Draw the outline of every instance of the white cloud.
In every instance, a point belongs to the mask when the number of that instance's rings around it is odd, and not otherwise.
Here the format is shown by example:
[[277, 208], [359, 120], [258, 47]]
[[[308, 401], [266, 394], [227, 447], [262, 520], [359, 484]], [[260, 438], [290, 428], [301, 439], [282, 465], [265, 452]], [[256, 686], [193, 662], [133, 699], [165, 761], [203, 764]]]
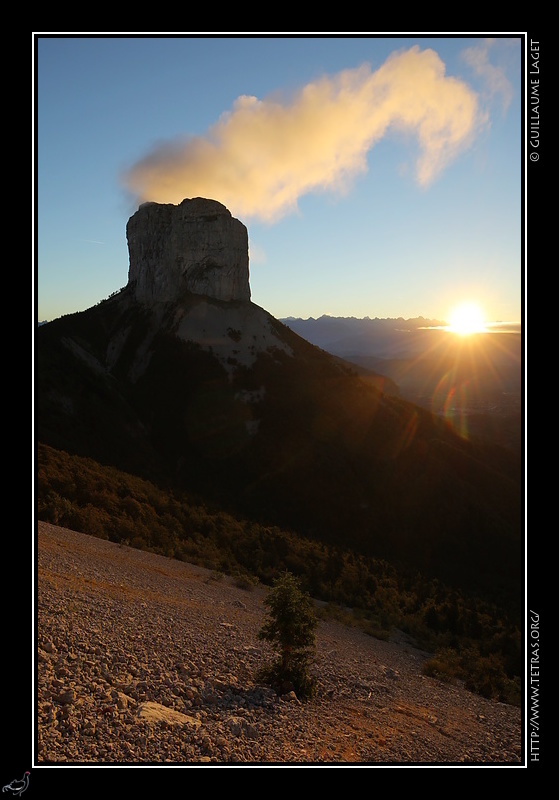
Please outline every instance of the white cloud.
[[348, 192], [355, 177], [367, 170], [367, 155], [377, 142], [392, 131], [415, 136], [420, 147], [414, 175], [421, 186], [427, 185], [470, 143], [483, 119], [475, 92], [461, 80], [445, 75], [445, 66], [435, 51], [416, 48], [394, 54], [374, 73], [367, 64], [308, 84], [287, 104], [244, 95], [202, 136], [159, 144], [125, 173], [123, 183], [139, 202], [179, 203], [186, 197], [205, 196], [223, 202], [234, 215], [243, 219], [256, 218], [271, 222], [297, 210], [297, 200], [312, 191]]

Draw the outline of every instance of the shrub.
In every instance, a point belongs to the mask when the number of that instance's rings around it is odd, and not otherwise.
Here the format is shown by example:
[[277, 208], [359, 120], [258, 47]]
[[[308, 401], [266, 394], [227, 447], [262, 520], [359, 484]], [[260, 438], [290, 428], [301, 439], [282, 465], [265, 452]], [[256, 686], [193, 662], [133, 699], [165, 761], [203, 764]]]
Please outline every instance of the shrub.
[[258, 583], [258, 579], [248, 574], [242, 573], [236, 573], [233, 577], [233, 581], [235, 586], [246, 591], [252, 591]]
[[315, 630], [318, 623], [314, 611], [314, 605], [310, 597], [302, 591], [298, 579], [288, 571], [275, 580], [273, 586], [265, 600], [265, 604], [269, 609], [269, 615], [258, 634], [260, 639], [268, 641], [276, 651], [278, 656], [275, 663], [262, 671], [261, 675], [281, 691], [292, 688], [299, 697], [306, 699], [313, 696], [316, 690], [316, 679], [311, 676], [308, 670], [315, 650]]
[[423, 665], [422, 671], [424, 675], [437, 679], [444, 682], [452, 683], [461, 677], [461, 670], [456, 652], [448, 648], [446, 648], [427, 660]]

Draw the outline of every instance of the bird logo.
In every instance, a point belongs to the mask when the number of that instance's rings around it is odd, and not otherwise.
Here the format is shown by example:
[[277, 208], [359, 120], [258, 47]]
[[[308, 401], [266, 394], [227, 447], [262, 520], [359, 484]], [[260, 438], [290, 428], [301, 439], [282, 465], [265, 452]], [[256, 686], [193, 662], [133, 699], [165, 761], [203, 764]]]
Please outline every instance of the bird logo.
[[2, 791], [4, 792], [9, 791], [15, 796], [19, 796], [28, 788], [30, 772], [26, 771], [23, 776], [22, 780], [14, 780], [10, 783], [3, 786]]

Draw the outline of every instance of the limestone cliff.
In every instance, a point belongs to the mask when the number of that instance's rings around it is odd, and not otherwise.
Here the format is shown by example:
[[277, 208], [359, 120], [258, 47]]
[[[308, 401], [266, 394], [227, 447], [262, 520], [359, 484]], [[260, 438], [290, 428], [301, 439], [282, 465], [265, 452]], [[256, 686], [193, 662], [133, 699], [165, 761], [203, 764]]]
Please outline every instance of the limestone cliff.
[[129, 220], [126, 231], [129, 251], [129, 268], [128, 285], [133, 289], [136, 300], [145, 305], [176, 300], [184, 291], [222, 301], [250, 301], [248, 235], [246, 227], [231, 215], [227, 208], [217, 201], [202, 198], [184, 199], [179, 205], [150, 203], [144, 203]]

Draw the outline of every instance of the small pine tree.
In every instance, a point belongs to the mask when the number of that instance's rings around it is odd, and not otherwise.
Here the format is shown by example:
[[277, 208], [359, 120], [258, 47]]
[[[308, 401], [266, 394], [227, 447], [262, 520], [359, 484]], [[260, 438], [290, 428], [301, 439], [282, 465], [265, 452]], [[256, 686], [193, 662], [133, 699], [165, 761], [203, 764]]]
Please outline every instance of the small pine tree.
[[278, 655], [277, 661], [273, 665], [262, 672], [262, 676], [274, 685], [281, 686], [291, 684], [299, 697], [306, 698], [313, 696], [316, 689], [316, 681], [308, 672], [315, 648], [315, 630], [317, 626], [313, 603], [310, 597], [302, 591], [298, 580], [290, 572], [284, 572], [274, 583], [265, 601], [269, 609], [269, 615], [258, 635], [259, 639], [268, 641], [275, 649]]

